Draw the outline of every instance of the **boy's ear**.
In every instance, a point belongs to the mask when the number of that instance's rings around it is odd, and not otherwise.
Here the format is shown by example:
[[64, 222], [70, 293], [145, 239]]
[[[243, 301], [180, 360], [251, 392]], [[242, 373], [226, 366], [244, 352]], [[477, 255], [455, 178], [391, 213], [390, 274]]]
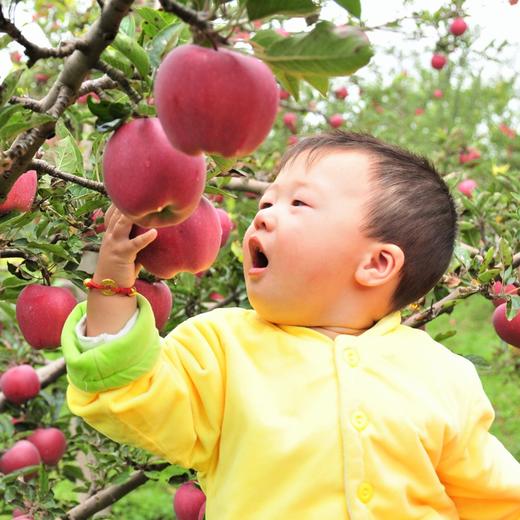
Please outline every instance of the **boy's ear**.
[[371, 249], [362, 259], [357, 268], [354, 276], [357, 283], [363, 286], [370, 287], [374, 287], [383, 285], [397, 278], [404, 264], [405, 258], [404, 253], [400, 247], [394, 244], [383, 244], [379, 243], [374, 245]]

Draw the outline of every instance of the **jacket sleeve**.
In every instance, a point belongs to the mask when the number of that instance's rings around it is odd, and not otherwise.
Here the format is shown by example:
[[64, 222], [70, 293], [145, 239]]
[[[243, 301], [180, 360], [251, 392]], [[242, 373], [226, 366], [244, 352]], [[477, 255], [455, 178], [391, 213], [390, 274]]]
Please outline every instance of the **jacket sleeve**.
[[520, 464], [495, 436], [489, 433], [489, 429], [494, 419], [494, 411], [485, 393], [476, 370], [468, 361], [470, 378], [461, 377], [465, 382], [464, 388], [460, 388], [468, 398], [461, 412], [461, 428], [458, 434], [447, 439], [437, 471], [442, 482], [457, 508], [461, 520], [520, 520]]
[[204, 472], [213, 459], [220, 434], [224, 403], [224, 355], [214, 326], [200, 316], [187, 320], [162, 340], [156, 329], [152, 310], [147, 300], [138, 294], [139, 316], [133, 328], [124, 336], [83, 352], [74, 329], [86, 311], [86, 303], [79, 304], [70, 315], [63, 329], [62, 344], [67, 366], [68, 378], [67, 400], [70, 410], [96, 429], [115, 441], [143, 448], [173, 463]]

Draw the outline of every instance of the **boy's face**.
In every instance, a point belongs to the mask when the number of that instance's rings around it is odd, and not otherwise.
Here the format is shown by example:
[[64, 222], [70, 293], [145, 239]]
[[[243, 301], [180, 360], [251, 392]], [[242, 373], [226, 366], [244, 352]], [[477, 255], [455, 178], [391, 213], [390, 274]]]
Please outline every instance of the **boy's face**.
[[261, 198], [258, 212], [245, 234], [243, 244], [245, 281], [250, 303], [262, 318], [275, 323], [308, 326], [330, 325], [341, 313], [341, 308], [351, 300], [355, 269], [373, 240], [365, 238], [360, 231], [364, 216], [364, 207], [370, 192], [368, 176], [370, 161], [366, 154], [356, 151], [323, 150], [310, 164], [306, 164], [307, 152], [302, 153], [287, 164]]

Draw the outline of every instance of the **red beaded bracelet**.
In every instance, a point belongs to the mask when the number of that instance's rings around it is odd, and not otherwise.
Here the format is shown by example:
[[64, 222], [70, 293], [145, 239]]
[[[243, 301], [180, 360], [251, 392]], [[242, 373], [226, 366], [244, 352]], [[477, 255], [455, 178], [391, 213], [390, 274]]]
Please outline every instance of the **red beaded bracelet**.
[[92, 289], [96, 289], [101, 290], [101, 293], [106, 296], [110, 296], [116, 294], [121, 294], [129, 296], [136, 296], [137, 291], [135, 286], [127, 288], [122, 288], [117, 286], [116, 282], [112, 279], [103, 279], [101, 284], [96, 283], [91, 279], [85, 279], [83, 283], [86, 288]]

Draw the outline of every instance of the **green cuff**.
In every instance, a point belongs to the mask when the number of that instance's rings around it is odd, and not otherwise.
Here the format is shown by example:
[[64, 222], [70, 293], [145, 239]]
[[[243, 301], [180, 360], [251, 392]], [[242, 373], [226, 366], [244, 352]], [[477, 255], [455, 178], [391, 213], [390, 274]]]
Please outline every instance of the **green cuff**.
[[70, 381], [78, 388], [89, 393], [107, 390], [127, 385], [152, 369], [158, 359], [160, 347], [160, 337], [155, 325], [155, 318], [149, 302], [143, 296], [138, 294], [137, 299], [139, 314], [135, 324], [129, 332], [122, 337], [104, 343], [91, 350], [82, 351], [75, 329], [77, 324], [86, 313], [86, 302], [79, 303], [73, 310], [65, 322], [61, 337], [61, 343]]

